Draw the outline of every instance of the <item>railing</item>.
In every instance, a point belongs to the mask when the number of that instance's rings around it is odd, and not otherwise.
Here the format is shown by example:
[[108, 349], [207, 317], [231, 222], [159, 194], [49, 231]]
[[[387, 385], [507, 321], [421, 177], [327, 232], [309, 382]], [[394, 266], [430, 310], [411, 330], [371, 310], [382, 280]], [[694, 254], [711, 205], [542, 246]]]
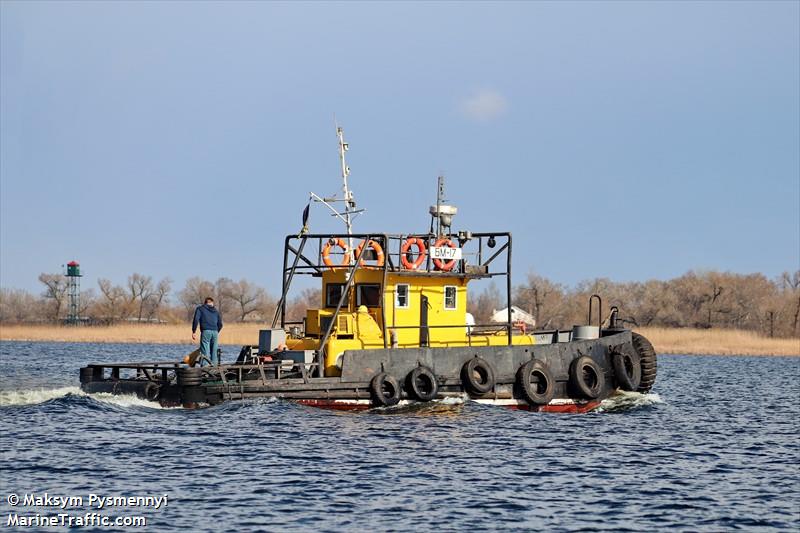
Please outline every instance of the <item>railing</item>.
[[[423, 234], [309, 234], [298, 236], [290, 235], [285, 238], [281, 297], [273, 317], [272, 327], [276, 327], [279, 321], [282, 328], [286, 329], [286, 302], [295, 274], [321, 276], [323, 271], [332, 268], [348, 268], [347, 283], [325, 332], [321, 339], [317, 355], [319, 376], [324, 374], [324, 352], [337, 318], [343, 307], [355, 278], [354, 273], [359, 268], [381, 269], [383, 273], [382, 291], [384, 290], [389, 272], [399, 272], [405, 275], [437, 275], [481, 278], [502, 276], [506, 278], [506, 299], [508, 311], [507, 322], [493, 327], [503, 327], [508, 332], [508, 345], [512, 343], [513, 327], [511, 304], [511, 234], [506, 232], [493, 232], [479, 233], [459, 232], [443, 236], [453, 241], [458, 241], [462, 254], [450, 270], [442, 271], [435, 270], [430, 250], [435, 242], [441, 237], [431, 233]], [[350, 259], [346, 265], [332, 267], [324, 264], [323, 253], [324, 243], [332, 239], [346, 239], [349, 244], [354, 240], [375, 241], [383, 248], [385, 260], [382, 266], [360, 267], [359, 264], [369, 246], [363, 246], [358, 257]], [[426, 253], [425, 269], [402, 269], [402, 245], [410, 237], [421, 238], [426, 242]], [[380, 299], [381, 325], [384, 348], [388, 348], [385, 306], [385, 292]], [[490, 266], [504, 253], [506, 257], [505, 270], [490, 272]], [[308, 242], [316, 242], [316, 254], [307, 254]], [[434, 328], [443, 326], [419, 325], [402, 327]], [[474, 252], [469, 252], [468, 243], [477, 245]], [[464, 324], [450, 327], [477, 327]], [[348, 249], [345, 253], [354, 253]]]
[[[104, 374], [106, 368], [111, 370], [110, 380], [120, 380], [120, 370], [124, 369], [131, 370], [136, 370], [138, 376], [142, 374], [150, 381], [160, 381], [153, 376], [154, 374], [161, 373], [161, 381], [168, 382], [168, 373], [171, 369], [173, 371], [181, 366], [181, 362], [173, 361], [161, 361], [157, 362], [131, 363], [108, 363], [98, 364], [94, 363], [86, 366], [102, 371]], [[101, 377], [105, 380], [105, 374]]]

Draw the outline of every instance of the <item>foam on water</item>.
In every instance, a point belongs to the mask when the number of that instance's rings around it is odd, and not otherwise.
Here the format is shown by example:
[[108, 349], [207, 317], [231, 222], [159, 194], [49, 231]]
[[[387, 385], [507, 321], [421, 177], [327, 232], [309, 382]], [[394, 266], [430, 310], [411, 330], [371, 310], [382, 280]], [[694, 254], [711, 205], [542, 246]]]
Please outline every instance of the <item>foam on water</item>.
[[398, 414], [416, 412], [435, 412], [451, 410], [461, 407], [469, 401], [469, 397], [465, 394], [460, 396], [455, 396], [438, 399], [428, 402], [415, 402], [403, 401], [396, 405], [391, 406], [373, 407], [369, 409], [369, 412], [374, 413]]
[[469, 395], [463, 394], [465, 395], [447, 397], [440, 400], [436, 400], [436, 402], [445, 405], [460, 405], [466, 403], [469, 399]]
[[153, 409], [166, 409], [159, 404], [142, 399], [134, 395], [115, 395], [108, 393], [101, 393], [89, 394], [83, 391], [78, 387], [63, 387], [52, 389], [37, 389], [0, 391], [0, 407], [34, 405], [65, 397], [69, 395], [84, 397], [89, 397], [97, 401], [122, 407], [143, 407]]
[[95, 393], [88, 396], [95, 400], [122, 407], [141, 407], [151, 409], [181, 409], [181, 407], [163, 407], [157, 402], [150, 401], [140, 398], [135, 395], [115, 395], [108, 393]]
[[66, 396], [70, 394], [78, 396], [84, 396], [87, 394], [77, 387], [64, 387], [53, 389], [36, 389], [22, 390], [0, 391], [0, 407], [11, 406], [40, 404], [41, 403]]
[[594, 412], [615, 412], [632, 410], [664, 403], [660, 396], [655, 393], [644, 393], [624, 391], [618, 391], [616, 394], [602, 401], [600, 405]]
[[[83, 391], [78, 387], [62, 387], [53, 389], [39, 389], [0, 391], [0, 407], [31, 405], [39, 404], [69, 395], [85, 397], [89, 397], [97, 401], [121, 407], [142, 407], [152, 409], [166, 409], [157, 403], [145, 400], [134, 395], [115, 395], [108, 393], [99, 393], [89, 394]], [[656, 393], [620, 392], [602, 402], [595, 412], [615, 412], [635, 409], [663, 403], [661, 397]], [[441, 406], [456, 406], [465, 404], [470, 399], [466, 396], [456, 396], [437, 400], [431, 403]], [[396, 406], [379, 408], [372, 410], [398, 411], [421, 406], [422, 404], [404, 404]], [[278, 403], [278, 398], [267, 398], [256, 402], [244, 402], [247, 403]]]

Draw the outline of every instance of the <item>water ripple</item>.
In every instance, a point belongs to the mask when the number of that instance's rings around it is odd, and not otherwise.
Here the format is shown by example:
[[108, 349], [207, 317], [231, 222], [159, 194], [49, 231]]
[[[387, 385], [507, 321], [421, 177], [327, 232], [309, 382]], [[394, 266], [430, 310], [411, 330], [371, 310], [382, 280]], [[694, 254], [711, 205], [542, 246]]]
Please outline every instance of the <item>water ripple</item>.
[[156, 531], [215, 531], [219, 529], [320, 531], [437, 529], [442, 531], [487, 530], [639, 531], [646, 530], [775, 530], [800, 528], [800, 443], [799, 438], [800, 360], [792, 358], [704, 357], [664, 356], [659, 361], [659, 379], [652, 394], [624, 393], [604, 401], [594, 412], [578, 416], [511, 411], [458, 399], [417, 406], [348, 413], [325, 411], [274, 399], [249, 400], [195, 410], [169, 409], [131, 397], [83, 394], [76, 386], [78, 367], [92, 360], [146, 359], [159, 352], [178, 358], [186, 349], [180, 346], [93, 345], [0, 342], [0, 449], [3, 489], [22, 493], [36, 491], [57, 494], [170, 494], [169, 507], [145, 513]]

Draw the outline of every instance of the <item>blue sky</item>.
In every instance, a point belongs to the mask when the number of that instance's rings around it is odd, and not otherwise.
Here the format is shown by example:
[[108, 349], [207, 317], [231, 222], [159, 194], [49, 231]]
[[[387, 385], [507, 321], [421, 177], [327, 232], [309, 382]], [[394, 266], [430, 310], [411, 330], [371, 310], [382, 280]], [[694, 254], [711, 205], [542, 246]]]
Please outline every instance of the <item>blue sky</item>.
[[[800, 267], [800, 2], [372, 3], [12, 2], [0, 2], [0, 286], [40, 290], [36, 277], [76, 258], [83, 264], [85, 288], [102, 276], [121, 283], [132, 271], [174, 279], [179, 286], [189, 276], [249, 278], [277, 292], [283, 235], [296, 232], [309, 191], [332, 195], [339, 186], [333, 114], [345, 128], [356, 200], [369, 211], [357, 221], [357, 231], [413, 232], [426, 229], [438, 173], [446, 175], [449, 199], [460, 207], [457, 228], [475, 231], [511, 230], [518, 282], [529, 269], [569, 285], [594, 276], [627, 281], [674, 277], [694, 268], [775, 274]], [[340, 230], [321, 207], [312, 212], [312, 231]]]

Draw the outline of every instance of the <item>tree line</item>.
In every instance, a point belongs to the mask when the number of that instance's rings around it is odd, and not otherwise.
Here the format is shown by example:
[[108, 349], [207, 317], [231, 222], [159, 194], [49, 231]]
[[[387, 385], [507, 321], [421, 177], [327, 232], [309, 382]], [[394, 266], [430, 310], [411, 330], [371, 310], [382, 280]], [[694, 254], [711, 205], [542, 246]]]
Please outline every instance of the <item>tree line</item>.
[[[574, 287], [568, 287], [533, 273], [528, 274], [526, 282], [513, 288], [511, 302], [535, 317], [537, 329], [567, 329], [573, 325], [586, 323], [588, 316], [588, 300], [593, 293], [602, 296], [606, 317], [611, 306], [618, 306], [622, 320], [628, 327], [711, 328], [723, 328], [749, 330], [769, 336], [800, 337], [800, 271], [786, 272], [772, 281], [762, 274], [741, 274], [715, 271], [691, 272], [667, 281], [653, 280], [642, 282], [616, 282], [602, 278], [582, 282]], [[505, 295], [493, 284], [470, 300], [470, 309], [478, 323], [485, 322], [494, 309], [505, 308]]]
[[[245, 279], [235, 281], [228, 278], [220, 278], [214, 282], [197, 277], [189, 278], [182, 289], [173, 292], [173, 282], [169, 277], [157, 281], [151, 276], [135, 273], [128, 276], [125, 283], [116, 284], [105, 278], [98, 279], [97, 288], [89, 288], [81, 291], [78, 314], [82, 322], [105, 324], [131, 321], [140, 322], [174, 323], [191, 319], [195, 307], [201, 304], [207, 296], [211, 296], [227, 320], [236, 321], [264, 320], [274, 312], [276, 302], [265, 289]], [[0, 321], [17, 323], [36, 322], [59, 322], [67, 317], [69, 302], [67, 277], [61, 274], [42, 274], [38, 277], [44, 288], [41, 294], [35, 295], [23, 290], [0, 288]]]
[[[712, 271], [698, 272], [691, 271], [675, 279], [638, 282], [616, 282], [603, 278], [581, 282], [572, 288], [530, 272], [525, 282], [512, 288], [512, 304], [527, 311], [536, 319], [537, 329], [562, 329], [586, 322], [589, 296], [596, 293], [603, 297], [606, 315], [611, 305], [619, 306], [621, 319], [630, 326], [643, 326], [744, 329], [781, 337], [800, 337], [800, 271], [786, 272], [772, 281], [762, 274], [742, 274]], [[245, 279], [237, 281], [225, 277], [212, 281], [196, 277], [189, 278], [181, 289], [175, 290], [171, 278], [158, 279], [135, 272], [124, 283], [116, 284], [107, 279], [99, 279], [96, 286], [81, 291], [79, 315], [83, 322], [99, 324], [134, 322], [176, 323], [190, 320], [195, 307], [211, 296], [227, 321], [271, 322], [278, 299], [262, 287]], [[67, 279], [64, 275], [43, 273], [38, 277], [44, 290], [38, 295], [23, 290], [0, 288], [0, 323], [56, 323], [65, 320], [69, 308]], [[471, 294], [468, 307], [478, 323], [485, 323], [494, 310], [506, 307], [505, 294], [492, 284], [480, 292]], [[306, 309], [320, 306], [320, 290], [308, 288], [287, 303], [287, 320], [301, 320]]]

